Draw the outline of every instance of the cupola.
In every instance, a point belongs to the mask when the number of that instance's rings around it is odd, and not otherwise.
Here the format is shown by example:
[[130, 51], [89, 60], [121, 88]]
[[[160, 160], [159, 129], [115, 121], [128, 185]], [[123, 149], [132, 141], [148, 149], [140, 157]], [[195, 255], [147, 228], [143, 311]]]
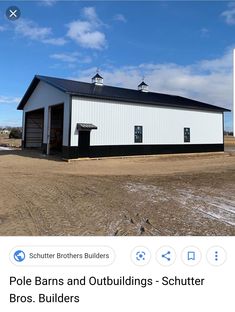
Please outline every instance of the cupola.
[[96, 74], [92, 79], [92, 83], [94, 83], [96, 85], [102, 86], [103, 84], [103, 77], [100, 76], [98, 72]]
[[144, 81], [144, 79], [138, 86], [138, 90], [142, 92], [148, 92], [148, 86]]

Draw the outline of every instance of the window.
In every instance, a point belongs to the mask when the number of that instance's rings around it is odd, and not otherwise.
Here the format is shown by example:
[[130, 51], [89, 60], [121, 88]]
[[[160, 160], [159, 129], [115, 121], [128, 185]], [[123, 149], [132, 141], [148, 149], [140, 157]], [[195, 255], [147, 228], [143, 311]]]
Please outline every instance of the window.
[[135, 126], [134, 129], [134, 142], [137, 143], [142, 143], [143, 139], [143, 127], [141, 126]]
[[190, 142], [190, 128], [184, 128], [184, 142]]

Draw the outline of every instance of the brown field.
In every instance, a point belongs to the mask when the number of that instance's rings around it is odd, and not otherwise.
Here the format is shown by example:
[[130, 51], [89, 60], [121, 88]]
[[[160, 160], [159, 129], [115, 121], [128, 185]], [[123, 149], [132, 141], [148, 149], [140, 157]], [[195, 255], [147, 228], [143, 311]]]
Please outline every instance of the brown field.
[[34, 153], [18, 151], [0, 151], [0, 235], [235, 235], [235, 153], [167, 156], [133, 157], [121, 159], [81, 160], [69, 162], [64, 162], [57, 159], [47, 158]]
[[235, 146], [235, 138], [232, 136], [224, 136], [224, 140], [225, 146]]
[[9, 139], [9, 136], [7, 135], [1, 135], [0, 133], [0, 146], [9, 147], [19, 148], [21, 145], [21, 139]]

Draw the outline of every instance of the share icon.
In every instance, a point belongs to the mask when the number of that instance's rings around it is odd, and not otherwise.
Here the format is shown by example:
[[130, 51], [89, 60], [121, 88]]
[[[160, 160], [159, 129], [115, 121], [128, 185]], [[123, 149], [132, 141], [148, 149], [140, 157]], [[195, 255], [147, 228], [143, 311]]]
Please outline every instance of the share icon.
[[171, 259], [170, 257], [171, 251], [168, 250], [165, 254], [162, 254], [162, 258], [164, 258], [168, 261], [172, 260]]
[[164, 266], [168, 266], [172, 265], [175, 261], [176, 257], [176, 254], [174, 250], [171, 246], [163, 246], [159, 248], [156, 254], [156, 259], [158, 262], [160, 264]]

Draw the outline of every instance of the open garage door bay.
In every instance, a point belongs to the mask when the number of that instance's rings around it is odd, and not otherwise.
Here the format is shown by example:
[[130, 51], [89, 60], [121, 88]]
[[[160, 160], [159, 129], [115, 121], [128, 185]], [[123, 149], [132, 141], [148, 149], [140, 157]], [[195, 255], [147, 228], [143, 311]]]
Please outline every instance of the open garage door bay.
[[27, 112], [26, 114], [26, 118], [25, 147], [28, 148], [42, 148], [43, 136], [43, 129], [44, 113], [44, 109], [39, 109], [41, 110], [36, 110], [31, 112]]

